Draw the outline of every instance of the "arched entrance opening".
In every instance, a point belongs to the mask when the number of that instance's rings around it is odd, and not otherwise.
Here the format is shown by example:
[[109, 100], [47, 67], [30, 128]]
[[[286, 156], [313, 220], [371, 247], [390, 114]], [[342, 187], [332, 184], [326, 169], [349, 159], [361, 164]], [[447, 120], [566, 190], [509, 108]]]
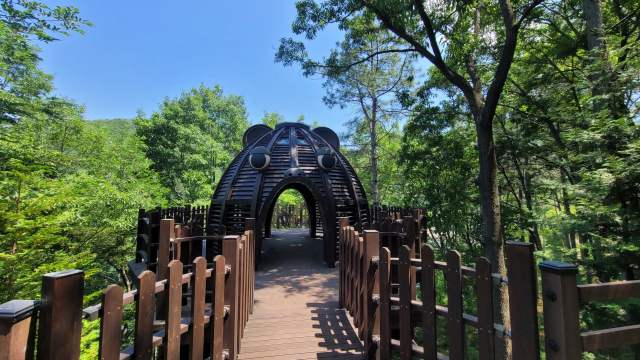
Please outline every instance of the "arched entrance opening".
[[[316, 215], [320, 215], [323, 233], [323, 258], [329, 267], [335, 267], [335, 248], [336, 246], [335, 229], [330, 225], [335, 223], [335, 213], [332, 214], [331, 210], [320, 189], [314, 183], [304, 176], [290, 176], [280, 181], [271, 191], [267, 197], [263, 206], [263, 210], [268, 210], [260, 212], [256, 220], [256, 229], [261, 229], [260, 234], [256, 234], [256, 248], [261, 250], [263, 237], [271, 237], [271, 221], [277, 200], [281, 194], [287, 190], [292, 189], [300, 193], [308, 209], [314, 209], [309, 214], [309, 236], [316, 237], [318, 233], [316, 226], [317, 220]], [[260, 257], [261, 252], [256, 250], [256, 256]]]
[[264, 238], [270, 237], [271, 229], [290, 228], [308, 229], [309, 236], [313, 237], [322, 235], [322, 228], [321, 217], [318, 210], [313, 203], [309, 203], [302, 195], [299, 191], [293, 188], [287, 188], [281, 192], [276, 200], [271, 206], [267, 215], [263, 230], [262, 228]]

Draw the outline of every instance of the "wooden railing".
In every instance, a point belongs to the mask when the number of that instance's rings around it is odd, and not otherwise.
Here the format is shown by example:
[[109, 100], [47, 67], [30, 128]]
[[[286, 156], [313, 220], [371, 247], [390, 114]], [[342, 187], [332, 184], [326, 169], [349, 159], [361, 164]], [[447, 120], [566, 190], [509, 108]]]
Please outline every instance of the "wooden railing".
[[[175, 226], [174, 219], [162, 219], [160, 223], [157, 274], [146, 269], [137, 278], [137, 290], [125, 293], [119, 285], [110, 285], [104, 290], [99, 304], [82, 310], [84, 287], [84, 271], [68, 270], [43, 276], [41, 302], [16, 300], [0, 306], [0, 360], [32, 359], [36, 347], [38, 359], [79, 360], [83, 318], [89, 321], [100, 321], [99, 356], [100, 360], [147, 359], [157, 358], [170, 359], [235, 359], [240, 350], [240, 341], [253, 306], [254, 277], [253, 268], [255, 254], [254, 237], [254, 219], [247, 219], [245, 234], [241, 235], [213, 236], [184, 236], [185, 227]], [[218, 241], [221, 253], [195, 257], [189, 264], [181, 262], [180, 245], [199, 241]], [[135, 303], [135, 312], [133, 344], [123, 349], [121, 337], [124, 307]], [[39, 328], [35, 330], [36, 318]]]
[[541, 271], [545, 338], [545, 348], [548, 360], [581, 360], [583, 352], [630, 345], [640, 343], [640, 325], [637, 325], [580, 333], [579, 304], [594, 301], [624, 300], [630, 298], [640, 298], [640, 281], [626, 281], [607, 283], [583, 285], [577, 285], [578, 266], [556, 261], [547, 261], [538, 264]]
[[271, 226], [280, 229], [281, 227], [292, 228], [300, 228], [309, 227], [309, 211], [305, 204], [295, 205], [284, 205], [276, 204], [271, 221]]
[[370, 214], [371, 222], [376, 222], [381, 223], [384, 219], [401, 220], [407, 216], [411, 216], [416, 217], [416, 212], [422, 213], [422, 214], [426, 213], [426, 209], [415, 209], [408, 206], [393, 206], [384, 205], [380, 206], [370, 206], [369, 210]]
[[[349, 218], [340, 218], [339, 248], [340, 252], [340, 305], [353, 316], [359, 338], [364, 342], [366, 359], [392, 359], [392, 350], [398, 351], [401, 360], [413, 358], [463, 360], [468, 354], [465, 341], [465, 327], [470, 326], [478, 330], [477, 352], [481, 360], [495, 359], [495, 337], [510, 337], [513, 360], [537, 360], [541, 359], [538, 319], [538, 276], [533, 255], [534, 245], [530, 243], [510, 242], [506, 244], [507, 278], [499, 274], [491, 274], [491, 263], [485, 258], [477, 259], [475, 268], [462, 266], [460, 254], [454, 250], [445, 255], [445, 261], [436, 261], [433, 247], [423, 243], [419, 224], [420, 210], [407, 211], [401, 222], [397, 220], [399, 212], [393, 217], [387, 217], [388, 213], [380, 210], [380, 223], [349, 226]], [[577, 285], [578, 268], [574, 265], [553, 261], [539, 263], [541, 274], [546, 360], [580, 360], [585, 352], [640, 343], [640, 325], [580, 333], [579, 303], [640, 298], [640, 281], [627, 281], [601, 284]], [[493, 322], [493, 291], [496, 286], [507, 286], [509, 297], [510, 329]], [[474, 278], [477, 316], [463, 313], [462, 277]], [[438, 353], [436, 319], [439, 315], [447, 321], [448, 356]], [[446, 283], [447, 307], [436, 305], [436, 271], [443, 271]], [[413, 328], [422, 328], [422, 346], [416, 346]], [[418, 298], [417, 283], [421, 291]]]
[[[427, 244], [420, 244], [418, 221], [412, 217], [405, 217], [402, 222], [386, 217], [380, 224], [348, 226], [348, 218], [341, 218], [340, 245], [340, 281], [340, 303], [353, 317], [360, 338], [365, 344], [365, 359], [391, 359], [392, 350], [398, 350], [401, 359], [446, 359], [461, 360], [465, 358], [465, 326], [478, 329], [478, 351], [480, 359], [494, 359], [494, 337], [509, 336], [512, 341], [513, 359], [539, 359], [536, 274], [532, 243], [507, 243], [509, 279], [491, 273], [491, 265], [485, 257], [477, 260], [475, 268], [462, 266], [460, 254], [454, 250], [446, 254], [446, 262], [436, 261], [433, 248]], [[511, 331], [507, 332], [503, 325], [494, 323], [492, 294], [494, 286], [504, 286], [506, 282], [511, 299]], [[477, 301], [477, 317], [463, 313], [462, 276], [474, 278]], [[448, 357], [437, 352], [436, 316], [447, 319]], [[435, 284], [436, 270], [445, 273], [448, 303], [446, 307], [437, 305]], [[413, 338], [416, 327], [422, 328], [422, 346], [417, 346]], [[416, 283], [420, 284], [420, 296], [418, 300]]]

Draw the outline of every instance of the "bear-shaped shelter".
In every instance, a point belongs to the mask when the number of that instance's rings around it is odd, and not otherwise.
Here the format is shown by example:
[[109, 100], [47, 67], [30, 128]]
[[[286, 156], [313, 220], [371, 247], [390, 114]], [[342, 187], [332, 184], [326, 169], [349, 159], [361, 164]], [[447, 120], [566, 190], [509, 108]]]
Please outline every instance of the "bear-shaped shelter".
[[350, 224], [369, 222], [369, 208], [364, 189], [353, 168], [339, 151], [340, 145], [338, 136], [330, 129], [321, 127], [311, 130], [309, 126], [301, 123], [281, 123], [272, 128], [261, 124], [250, 127], [243, 136], [243, 149], [234, 159], [225, 171], [212, 198], [209, 214], [208, 224], [217, 230], [223, 224], [227, 229], [235, 225], [243, 232], [246, 218], [256, 218], [256, 269], [259, 264], [263, 237], [269, 237], [271, 232], [270, 226], [276, 200], [282, 192], [288, 189], [294, 189], [300, 192], [309, 210], [310, 236], [315, 237], [317, 224], [322, 226], [324, 247], [323, 258], [329, 267], [335, 267], [337, 259], [338, 217], [349, 217]]

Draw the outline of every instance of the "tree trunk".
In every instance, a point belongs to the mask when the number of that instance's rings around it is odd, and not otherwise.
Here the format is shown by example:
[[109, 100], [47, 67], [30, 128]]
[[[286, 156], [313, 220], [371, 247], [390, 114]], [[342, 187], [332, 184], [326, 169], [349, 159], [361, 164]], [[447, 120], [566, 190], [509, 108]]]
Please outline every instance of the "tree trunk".
[[371, 135], [371, 153], [372, 175], [372, 200], [373, 206], [378, 206], [379, 200], [378, 174], [377, 151], [376, 129], [377, 121], [377, 99], [378, 98], [374, 97], [372, 103]]
[[[586, 25], [588, 51], [592, 52], [597, 49], [604, 49], [605, 45], [603, 40], [604, 36], [603, 13], [601, 0], [583, 0], [584, 14]], [[591, 79], [595, 84], [592, 90], [592, 96], [600, 96], [604, 94], [604, 90], [602, 84], [597, 84], [600, 80], [600, 74], [594, 72], [591, 75]], [[604, 106], [602, 100], [597, 100], [593, 102], [594, 110], [596, 113], [602, 110]]]
[[[572, 216], [572, 214], [570, 208], [570, 204], [566, 187], [563, 186], [562, 190], [563, 204], [565, 214], [570, 220]], [[574, 232], [573, 231], [569, 231], [567, 235], [568, 235], [569, 246], [572, 250], [576, 248], [576, 237]]]
[[[479, 162], [480, 167], [479, 178], [479, 186], [482, 203], [483, 231], [482, 238], [484, 244], [485, 256], [491, 261], [493, 273], [499, 273], [506, 277], [506, 267], [503, 250], [503, 241], [500, 210], [500, 200], [497, 175], [497, 164], [495, 152], [495, 146], [491, 121], [485, 113], [475, 118], [481, 117], [476, 122]], [[507, 285], [501, 282], [501, 286], [493, 286], [493, 297], [494, 323], [504, 324], [506, 328], [510, 329]], [[505, 360], [511, 358], [511, 342], [509, 338], [496, 341], [496, 359]]]

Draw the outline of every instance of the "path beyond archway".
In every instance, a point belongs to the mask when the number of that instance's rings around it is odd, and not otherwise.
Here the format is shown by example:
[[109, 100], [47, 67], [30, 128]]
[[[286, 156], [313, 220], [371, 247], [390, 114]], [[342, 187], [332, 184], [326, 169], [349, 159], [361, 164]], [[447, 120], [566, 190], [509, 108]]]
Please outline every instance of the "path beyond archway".
[[239, 359], [338, 359], [343, 360], [362, 359], [363, 347], [344, 310], [338, 309], [338, 268], [327, 268], [323, 256], [323, 238], [310, 238], [307, 229], [288, 229], [286, 230], [273, 230], [271, 238], [265, 239], [262, 246], [262, 261], [255, 277], [255, 296], [254, 311], [247, 324], [241, 344]]

